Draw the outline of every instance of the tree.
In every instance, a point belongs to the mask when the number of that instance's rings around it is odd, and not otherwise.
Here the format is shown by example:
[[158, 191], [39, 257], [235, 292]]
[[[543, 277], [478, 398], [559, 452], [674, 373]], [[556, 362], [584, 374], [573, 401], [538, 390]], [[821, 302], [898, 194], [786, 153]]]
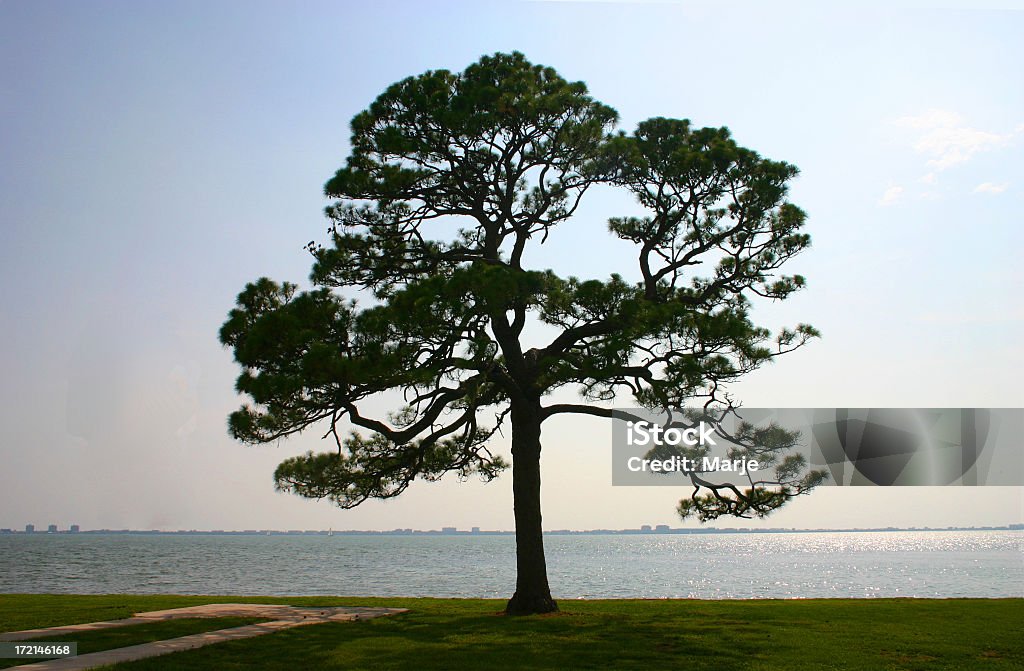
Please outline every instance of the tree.
[[[486, 447], [492, 435], [510, 423], [518, 572], [516, 590], [506, 608], [510, 615], [556, 610], [547, 581], [540, 506], [541, 427], [546, 419], [568, 412], [610, 418], [612, 409], [587, 401], [606, 401], [625, 391], [644, 407], [682, 406], [688, 402], [729, 403], [723, 385], [816, 335], [806, 324], [780, 333], [770, 348], [771, 334], [749, 321], [749, 294], [782, 300], [804, 284], [800, 276], [778, 276], [774, 271], [809, 244], [802, 210], [785, 201], [787, 183], [797, 169], [737, 146], [726, 129], [692, 129], [688, 121], [657, 118], [641, 123], [633, 134], [611, 134], [618, 114], [589, 96], [586, 87], [513, 53], [484, 57], [458, 74], [439, 69], [395, 83], [352, 120], [351, 156], [326, 185], [329, 245], [307, 245], [314, 258], [310, 291], [263, 278], [246, 286], [219, 334], [242, 368], [236, 389], [253, 400], [229, 417], [230, 434], [246, 443], [268, 443], [320, 424], [337, 449], [286, 459], [274, 473], [278, 489], [350, 508], [368, 499], [396, 497], [416, 478], [434, 480], [449, 472], [493, 479], [507, 464]], [[648, 215], [610, 219], [610, 232], [636, 244], [641, 282], [631, 284], [615, 273], [605, 281], [568, 278], [526, 266], [528, 243], [543, 243], [558, 224], [572, 217], [586, 191], [599, 183], [632, 190]], [[522, 334], [536, 319], [558, 330], [550, 341], [530, 348]], [[762, 490], [715, 495], [778, 506], [795, 491], [765, 497]], [[566, 385], [581, 390], [581, 403], [543, 403], [545, 396]], [[368, 399], [396, 399], [398, 409], [383, 419], [366, 413]], [[340, 295], [357, 289], [366, 306]]]

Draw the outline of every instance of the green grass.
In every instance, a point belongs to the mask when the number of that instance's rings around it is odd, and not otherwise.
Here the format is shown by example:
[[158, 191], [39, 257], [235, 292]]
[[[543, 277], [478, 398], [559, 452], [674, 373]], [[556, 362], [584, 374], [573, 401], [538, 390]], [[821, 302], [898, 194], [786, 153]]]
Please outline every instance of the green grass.
[[[78, 655], [178, 637], [215, 630], [237, 627], [267, 620], [263, 618], [227, 617], [223, 618], [184, 618], [115, 628], [25, 641], [31, 643], [45, 640], [78, 643], [77, 650]], [[23, 659], [0, 659], [0, 668], [30, 663]], [[41, 661], [40, 657], [33, 661]]]
[[373, 605], [411, 608], [411, 613], [364, 622], [319, 624], [295, 628], [256, 638], [226, 642], [191, 651], [110, 667], [118, 670], [187, 669], [621, 669], [756, 670], [779, 669], [1024, 669], [1024, 599], [974, 600], [770, 600], [734, 601], [656, 600], [561, 601], [559, 614], [511, 619], [500, 614], [502, 601], [475, 600], [338, 598], [326, 597], [288, 598], [0, 595], [0, 623], [16, 622], [20, 628], [124, 617], [135, 611], [218, 602], [289, 603], [295, 605]]

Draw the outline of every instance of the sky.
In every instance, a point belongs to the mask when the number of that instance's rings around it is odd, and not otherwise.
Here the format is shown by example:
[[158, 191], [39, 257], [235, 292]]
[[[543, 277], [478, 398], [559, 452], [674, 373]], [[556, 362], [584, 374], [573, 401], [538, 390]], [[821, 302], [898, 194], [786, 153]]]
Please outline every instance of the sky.
[[[0, 9], [0, 266], [0, 527], [57, 524], [60, 528], [265, 529], [513, 528], [510, 473], [493, 482], [416, 483], [399, 498], [347, 511], [273, 491], [272, 473], [279, 460], [310, 450], [331, 449], [311, 432], [271, 446], [245, 447], [226, 435], [226, 416], [242, 402], [232, 389], [238, 369], [216, 334], [244, 283], [263, 276], [305, 284], [311, 260], [302, 245], [327, 238], [322, 185], [348, 157], [349, 121], [392, 82], [433, 69], [461, 70], [484, 54], [515, 50], [589, 86], [592, 96], [618, 110], [623, 131], [652, 116], [688, 118], [697, 126], [728, 126], [739, 144], [801, 168], [790, 199], [808, 212], [813, 247], [786, 267], [807, 277], [809, 288], [783, 303], [757, 306], [754, 320], [773, 329], [809, 321], [824, 337], [752, 375], [731, 389], [747, 407], [1022, 407], [1023, 340], [1024, 82], [1024, 13], [1014, 3], [861, 2], [838, 8], [802, 3], [622, 2], [94, 2], [2, 0]], [[556, 418], [543, 427], [544, 527], [586, 529], [681, 523], [673, 512], [682, 490], [611, 487], [610, 424], [596, 418]], [[718, 520], [717, 526], [831, 527], [999, 525], [1024, 521], [1023, 488], [823, 488], [760, 521]], [[582, 278], [634, 273], [605, 222], [635, 205], [599, 191], [527, 261]]]

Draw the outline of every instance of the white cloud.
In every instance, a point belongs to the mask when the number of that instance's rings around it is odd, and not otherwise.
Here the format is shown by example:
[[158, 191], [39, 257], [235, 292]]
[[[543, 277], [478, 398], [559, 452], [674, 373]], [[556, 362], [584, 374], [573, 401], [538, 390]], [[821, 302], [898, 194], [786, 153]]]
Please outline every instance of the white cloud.
[[959, 114], [947, 110], [931, 109], [919, 115], [902, 117], [895, 121], [896, 125], [916, 131], [920, 134], [913, 147], [917, 152], [930, 156], [927, 165], [936, 172], [967, 161], [976, 154], [1007, 146], [1024, 129], [1023, 125], [1006, 134], [1000, 134], [973, 128], [966, 125]]
[[898, 119], [894, 122], [900, 126], [918, 129], [931, 129], [941, 127], [951, 127], [957, 125], [961, 119], [960, 115], [954, 112], [932, 108], [917, 116], [906, 116]]
[[976, 194], [980, 193], [995, 194], [1003, 193], [1008, 187], [1007, 183], [996, 184], [989, 182], [985, 182], [980, 184], [973, 189], [972, 193]]
[[900, 186], [890, 186], [885, 191], [879, 201], [878, 200], [879, 205], [886, 206], [894, 204], [900, 197], [904, 191], [904, 187]]
[[935, 184], [936, 180], [936, 176], [935, 172], [930, 172], [918, 179], [919, 182], [925, 184]]

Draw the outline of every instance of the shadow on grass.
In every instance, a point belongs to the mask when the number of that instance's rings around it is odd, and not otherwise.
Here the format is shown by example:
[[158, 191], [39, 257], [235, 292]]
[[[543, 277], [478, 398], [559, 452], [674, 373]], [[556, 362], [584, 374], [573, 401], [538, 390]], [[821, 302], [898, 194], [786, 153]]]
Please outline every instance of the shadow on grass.
[[675, 661], [700, 660], [710, 668], [738, 668], [758, 646], [748, 632], [733, 632], [729, 646], [709, 642], [708, 631], [687, 630], [651, 622], [617, 624], [606, 616], [569, 613], [552, 616], [511, 618], [496, 614], [444, 616], [408, 614], [366, 622], [309, 625], [250, 640], [224, 643], [175, 656], [175, 664], [156, 658], [109, 668], [134, 670], [179, 668], [212, 669], [424, 669], [599, 669], [658, 668], [668, 658]]
[[[355, 605], [411, 608], [411, 613], [368, 621], [309, 625], [255, 638], [221, 643], [192, 651], [111, 667], [119, 669], [390, 669], [684, 669], [695, 671], [794, 669], [903, 669], [928, 671], [962, 669], [1024, 669], [1024, 651], [1019, 624], [1024, 618], [1024, 599], [897, 599], [748, 601], [651, 600], [562, 601], [560, 614], [517, 618], [501, 616], [502, 601], [386, 598], [281, 598], [201, 597], [202, 602], [273, 602], [300, 605]], [[118, 597], [108, 597], [107, 607], [123, 602]], [[128, 599], [133, 607], [149, 597]]]

